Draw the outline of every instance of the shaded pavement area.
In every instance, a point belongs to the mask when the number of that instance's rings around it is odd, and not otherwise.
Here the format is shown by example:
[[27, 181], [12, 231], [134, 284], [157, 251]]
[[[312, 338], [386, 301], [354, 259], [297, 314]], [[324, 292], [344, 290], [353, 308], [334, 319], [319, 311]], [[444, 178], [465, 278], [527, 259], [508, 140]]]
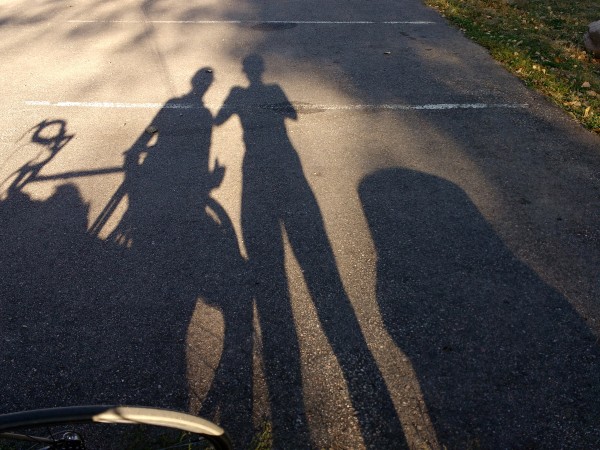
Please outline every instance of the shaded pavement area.
[[[178, 5], [169, 1], [133, 2], [118, 6], [93, 2], [73, 8], [39, 3], [21, 11], [19, 0], [0, 7], [0, 46], [14, 71], [0, 115], [3, 126], [0, 153], [0, 412], [51, 406], [110, 403], [152, 405], [196, 413], [226, 427], [238, 448], [247, 448], [261, 431], [269, 428], [273, 448], [592, 448], [600, 442], [600, 306], [600, 141], [502, 70], [487, 54], [418, 2], [382, 2], [377, 8], [358, 2], [322, 4], [250, 1]], [[55, 67], [49, 61], [69, 61]]]

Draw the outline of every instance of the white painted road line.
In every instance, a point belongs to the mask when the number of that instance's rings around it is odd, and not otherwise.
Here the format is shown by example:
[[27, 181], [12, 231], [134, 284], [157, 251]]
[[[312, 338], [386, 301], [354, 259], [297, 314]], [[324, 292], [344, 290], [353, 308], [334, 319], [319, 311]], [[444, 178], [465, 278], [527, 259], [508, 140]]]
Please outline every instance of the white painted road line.
[[191, 104], [167, 104], [167, 105], [160, 103], [132, 103], [110, 102], [77, 102], [65, 101], [61, 102], [39, 101], [24, 101], [25, 105], [30, 106], [57, 107], [62, 107], [66, 108], [70, 107], [89, 108], [105, 108], [109, 109], [124, 108], [156, 109], [164, 107], [168, 109], [191, 109], [199, 107]]
[[389, 104], [371, 105], [311, 105], [307, 106], [301, 105], [299, 109], [330, 110], [409, 110], [440, 110], [463, 109], [476, 109], [499, 108], [526, 108], [528, 104], [494, 104], [475, 103], [471, 104], [436, 104], [414, 105]]
[[236, 24], [249, 25], [272, 24], [312, 24], [335, 25], [397, 25], [401, 24], [414, 25], [428, 25], [437, 24], [436, 22], [428, 21], [312, 21], [302, 20], [296, 21], [292, 20], [278, 21], [262, 21], [240, 20], [68, 20], [67, 23], [103, 23], [126, 24], [197, 24], [201, 25], [208, 24]]
[[28, 106], [70, 108], [92, 108], [121, 109], [125, 108], [136, 109], [195, 109], [207, 107], [211, 109], [228, 108], [238, 109], [243, 108], [252, 108], [282, 110], [292, 107], [300, 112], [371, 110], [392, 110], [399, 111], [422, 110], [490, 109], [505, 109], [528, 108], [527, 104], [479, 103], [451, 103], [414, 105], [394, 104], [352, 104], [348, 105], [324, 104], [313, 104], [298, 102], [293, 102], [289, 104], [239, 105], [207, 105], [183, 103], [134, 103], [112, 102], [73, 102], [25, 101], [24, 104]]

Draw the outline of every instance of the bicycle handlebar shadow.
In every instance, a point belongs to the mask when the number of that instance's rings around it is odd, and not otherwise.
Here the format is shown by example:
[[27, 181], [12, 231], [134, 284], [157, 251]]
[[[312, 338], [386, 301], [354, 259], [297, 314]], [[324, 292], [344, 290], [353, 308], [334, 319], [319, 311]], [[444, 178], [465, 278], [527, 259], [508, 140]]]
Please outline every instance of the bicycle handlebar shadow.
[[34, 158], [24, 164], [16, 171], [0, 184], [0, 186], [4, 185], [8, 180], [12, 180], [6, 191], [7, 197], [15, 196], [20, 194], [28, 183], [37, 179], [41, 170], [54, 159], [57, 154], [70, 142], [74, 135], [67, 133], [66, 128], [67, 126], [66, 121], [59, 119], [54, 120], [44, 120], [28, 130], [23, 136], [32, 133], [30, 140], [32, 144], [36, 144], [40, 151]]
[[303, 397], [298, 336], [293, 316], [284, 260], [284, 241], [286, 237], [299, 264], [324, 332], [341, 367], [365, 442], [369, 448], [383, 448], [393, 441], [398, 448], [402, 446], [402, 429], [380, 371], [367, 345], [341, 280], [316, 199], [304, 175], [300, 159], [288, 136], [285, 124], [286, 119], [297, 120], [297, 113], [279, 85], [263, 83], [264, 62], [259, 55], [250, 55], [243, 60], [243, 70], [249, 81], [248, 87], [234, 87], [214, 120], [218, 126], [235, 114], [241, 121], [245, 151], [243, 160], [242, 213], [242, 230], [254, 287], [253, 292], [262, 338], [262, 347], [271, 412], [274, 448], [291, 448], [306, 446], [310, 438]]
[[585, 447], [585, 443], [565, 435], [547, 436], [548, 430], [593, 429], [600, 415], [599, 392], [600, 355], [596, 340], [568, 301], [513, 255], [463, 191], [453, 183], [428, 174], [400, 168], [379, 171], [362, 180], [359, 193], [377, 251], [377, 298], [386, 327], [400, 349], [409, 357], [418, 377], [425, 401], [440, 442], [448, 448], [535, 448], [538, 442], [558, 442], [569, 448]]

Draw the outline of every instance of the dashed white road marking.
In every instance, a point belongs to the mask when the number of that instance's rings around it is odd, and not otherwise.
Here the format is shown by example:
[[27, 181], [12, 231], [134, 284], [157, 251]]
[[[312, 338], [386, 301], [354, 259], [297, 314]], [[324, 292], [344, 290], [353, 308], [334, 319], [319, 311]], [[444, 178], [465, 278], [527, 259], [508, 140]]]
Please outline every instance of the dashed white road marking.
[[62, 107], [66, 108], [70, 107], [89, 108], [105, 108], [109, 109], [122, 108], [130, 108], [153, 109], [165, 108], [172, 109], [192, 109], [198, 107], [198, 106], [190, 104], [173, 104], [151, 103], [134, 103], [112, 102], [83, 102], [63, 101], [59, 102], [41, 101], [24, 101], [25, 105], [30, 106], [57, 107]]
[[314, 20], [316, 21], [301, 20], [297, 21], [293, 20], [273, 20], [269, 21], [247, 20], [68, 20], [67, 23], [103, 23], [126, 24], [197, 24], [201, 25], [208, 24], [237, 24], [248, 25], [271, 24], [311, 24], [334, 25], [399, 25], [403, 24], [412, 25], [430, 25], [437, 24], [437, 22], [427, 21], [325, 21]]
[[294, 108], [302, 112], [370, 110], [394, 110], [399, 111], [422, 110], [490, 109], [510, 109], [527, 108], [529, 104], [493, 103], [448, 103], [415, 105], [397, 104], [314, 104], [299, 102], [292, 102], [288, 104], [225, 105], [208, 105], [184, 103], [135, 103], [113, 102], [85, 102], [63, 101], [59, 102], [41, 101], [25, 101], [24, 104], [28, 106], [68, 108], [94, 108], [117, 109], [127, 108], [134, 109], [195, 109], [207, 107], [211, 109], [224, 108], [251, 108], [281, 110], [288, 108]]

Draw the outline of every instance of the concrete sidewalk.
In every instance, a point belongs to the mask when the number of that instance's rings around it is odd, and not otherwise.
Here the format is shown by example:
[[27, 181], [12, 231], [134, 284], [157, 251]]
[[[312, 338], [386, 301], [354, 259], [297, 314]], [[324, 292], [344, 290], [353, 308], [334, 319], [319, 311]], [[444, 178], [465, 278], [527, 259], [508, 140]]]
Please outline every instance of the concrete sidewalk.
[[348, 2], [193, 1], [184, 6], [173, 0], [69, 5], [12, 1], [0, 5], [0, 42], [4, 71], [0, 142], [0, 253], [3, 257], [0, 284], [0, 385], [0, 412], [66, 404], [121, 403], [163, 406], [198, 413], [225, 426], [242, 449], [265, 423], [271, 423], [275, 448], [515, 448], [592, 448], [600, 441], [600, 350], [600, 140], [493, 62], [490, 56], [418, 1]]

